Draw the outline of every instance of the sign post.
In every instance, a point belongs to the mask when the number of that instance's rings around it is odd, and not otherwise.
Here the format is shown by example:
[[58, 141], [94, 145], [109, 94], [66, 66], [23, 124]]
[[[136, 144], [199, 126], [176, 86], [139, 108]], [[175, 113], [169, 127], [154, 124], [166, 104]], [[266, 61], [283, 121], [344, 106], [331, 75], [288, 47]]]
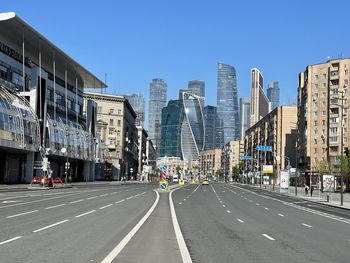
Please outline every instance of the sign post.
[[162, 177], [159, 183], [159, 190], [162, 191], [167, 191], [168, 189], [168, 182], [166, 181], [167, 173], [168, 168], [167, 165], [163, 165], [162, 168]]

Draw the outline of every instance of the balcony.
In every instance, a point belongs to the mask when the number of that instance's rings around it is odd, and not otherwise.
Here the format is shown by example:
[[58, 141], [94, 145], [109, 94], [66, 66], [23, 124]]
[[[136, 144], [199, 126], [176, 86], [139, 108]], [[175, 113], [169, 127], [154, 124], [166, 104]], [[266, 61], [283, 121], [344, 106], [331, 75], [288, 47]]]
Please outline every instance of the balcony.
[[331, 71], [329, 77], [330, 75], [330, 80], [335, 80], [339, 79], [339, 72], [337, 71]]

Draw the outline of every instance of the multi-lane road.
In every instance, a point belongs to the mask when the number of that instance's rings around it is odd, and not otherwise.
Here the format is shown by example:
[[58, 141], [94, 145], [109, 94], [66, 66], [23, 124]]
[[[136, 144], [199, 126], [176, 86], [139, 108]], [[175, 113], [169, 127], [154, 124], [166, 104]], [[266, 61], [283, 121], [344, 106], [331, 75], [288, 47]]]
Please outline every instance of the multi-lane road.
[[196, 262], [349, 262], [350, 236], [350, 210], [331, 208], [241, 185], [215, 184], [205, 185], [188, 185], [173, 189], [171, 193], [157, 193], [155, 184], [134, 184], [132, 185], [94, 185], [70, 189], [29, 192], [25, 191], [0, 193], [0, 262]]

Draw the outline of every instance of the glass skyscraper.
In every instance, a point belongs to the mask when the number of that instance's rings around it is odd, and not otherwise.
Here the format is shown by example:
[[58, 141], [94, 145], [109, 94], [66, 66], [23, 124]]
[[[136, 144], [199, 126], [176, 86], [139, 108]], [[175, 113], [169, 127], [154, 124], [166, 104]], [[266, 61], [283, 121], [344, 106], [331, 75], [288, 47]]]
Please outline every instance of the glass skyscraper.
[[145, 100], [142, 94], [140, 93], [136, 93], [134, 94], [125, 96], [128, 100], [135, 112], [137, 116], [135, 121], [135, 125], [138, 126], [144, 126], [145, 116]]
[[204, 109], [204, 113], [205, 133], [205, 150], [210, 149], [212, 149], [218, 147], [218, 145], [216, 141], [216, 128], [218, 125], [217, 111], [217, 107], [208, 105]]
[[181, 130], [181, 146], [183, 159], [187, 161], [192, 161], [199, 160], [199, 152], [204, 149], [205, 139], [205, 130], [203, 110], [202, 106], [203, 102], [201, 97], [198, 96], [191, 93], [183, 92], [183, 99], [184, 111], [185, 115], [183, 119]]
[[219, 127], [217, 127], [217, 138], [219, 141], [219, 146], [222, 147], [228, 142], [232, 140], [238, 140], [240, 136], [238, 104], [237, 88], [236, 77], [236, 71], [234, 67], [222, 63], [218, 63], [217, 91], [217, 113], [219, 120]]
[[179, 100], [170, 100], [167, 106], [163, 108], [162, 112], [161, 131], [160, 154], [161, 157], [168, 156], [174, 157], [178, 157], [182, 158], [181, 141], [181, 128], [184, 117], [184, 113], [183, 100], [181, 99]]
[[245, 134], [245, 132], [249, 127], [250, 129], [250, 98], [240, 98], [240, 111], [241, 129], [241, 138], [244, 138]]
[[279, 83], [275, 81], [273, 82], [268, 83], [267, 94], [267, 96], [271, 104], [271, 111], [278, 107], [279, 105], [279, 100], [280, 94]]
[[149, 109], [149, 138], [152, 140], [153, 144], [156, 148], [157, 156], [159, 156], [160, 151], [159, 151], [161, 131], [161, 119], [162, 109], [166, 106], [167, 98], [167, 85], [164, 79], [153, 79], [150, 84]]

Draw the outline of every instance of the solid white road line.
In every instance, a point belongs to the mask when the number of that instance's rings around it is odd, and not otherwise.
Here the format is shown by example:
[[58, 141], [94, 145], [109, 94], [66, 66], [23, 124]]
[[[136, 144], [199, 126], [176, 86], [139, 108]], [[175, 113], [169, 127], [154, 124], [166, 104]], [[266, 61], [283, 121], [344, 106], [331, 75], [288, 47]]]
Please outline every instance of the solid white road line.
[[120, 200], [114, 203], [117, 204], [125, 201], [125, 199], [121, 199], [123, 200]]
[[5, 217], [7, 218], [11, 218], [16, 217], [23, 215], [34, 213], [40, 211], [38, 210], [32, 210], [34, 211], [30, 211], [22, 213], [9, 216]]
[[278, 215], [282, 217], [284, 217], [284, 215], [279, 213]]
[[102, 207], [98, 208], [100, 209], [103, 209], [111, 206], [114, 204], [110, 204], [106, 205]]
[[272, 237], [266, 234], [263, 234], [261, 235], [272, 241], [276, 240]]
[[241, 222], [239, 223], [244, 223], [244, 221], [238, 218], [237, 221]]
[[100, 197], [104, 197], [108, 195], [109, 194], [104, 194], [100, 195]]
[[182, 262], [187, 263], [192, 263], [192, 258], [191, 260], [190, 254], [187, 247], [183, 236], [181, 230], [176, 216], [176, 212], [174, 206], [172, 198], [172, 193], [178, 189], [180, 188], [176, 188], [176, 189], [171, 190], [169, 197], [170, 206], [172, 219], [173, 224], [178, 244], [181, 254], [182, 258]]
[[135, 196], [131, 196], [127, 198], [125, 199], [128, 200], [129, 200], [133, 198]]
[[97, 198], [98, 198], [98, 196], [95, 196], [87, 198], [87, 200], [91, 200]]
[[69, 221], [68, 219], [64, 220], [53, 224], [51, 225], [49, 225], [45, 227], [32, 231], [34, 233], [41, 232], [39, 231], [45, 230], [49, 228], [54, 227], [54, 226], [62, 224]]
[[96, 212], [96, 210], [92, 210], [90, 211], [85, 213], [75, 216], [77, 218], [90, 214], [94, 212]]
[[84, 201], [84, 199], [79, 199], [81, 200], [78, 200], [70, 202], [70, 204], [72, 204]]
[[13, 238], [0, 242], [0, 245], [2, 245], [16, 240], [22, 238], [22, 236], [18, 236]]
[[65, 205], [67, 204], [61, 204], [57, 205], [44, 208], [48, 210], [50, 209], [57, 208], [55, 207], [60, 207]]
[[312, 228], [312, 226], [304, 223], [302, 223], [302, 225], [307, 227]]
[[145, 215], [135, 226], [123, 239], [101, 262], [102, 263], [109, 263], [113, 261], [127, 244], [141, 227], [148, 218], [150, 215], [154, 210], [158, 203], [159, 199], [159, 194], [158, 192], [154, 190], [157, 196], [155, 201], [151, 208], [149, 210]]

